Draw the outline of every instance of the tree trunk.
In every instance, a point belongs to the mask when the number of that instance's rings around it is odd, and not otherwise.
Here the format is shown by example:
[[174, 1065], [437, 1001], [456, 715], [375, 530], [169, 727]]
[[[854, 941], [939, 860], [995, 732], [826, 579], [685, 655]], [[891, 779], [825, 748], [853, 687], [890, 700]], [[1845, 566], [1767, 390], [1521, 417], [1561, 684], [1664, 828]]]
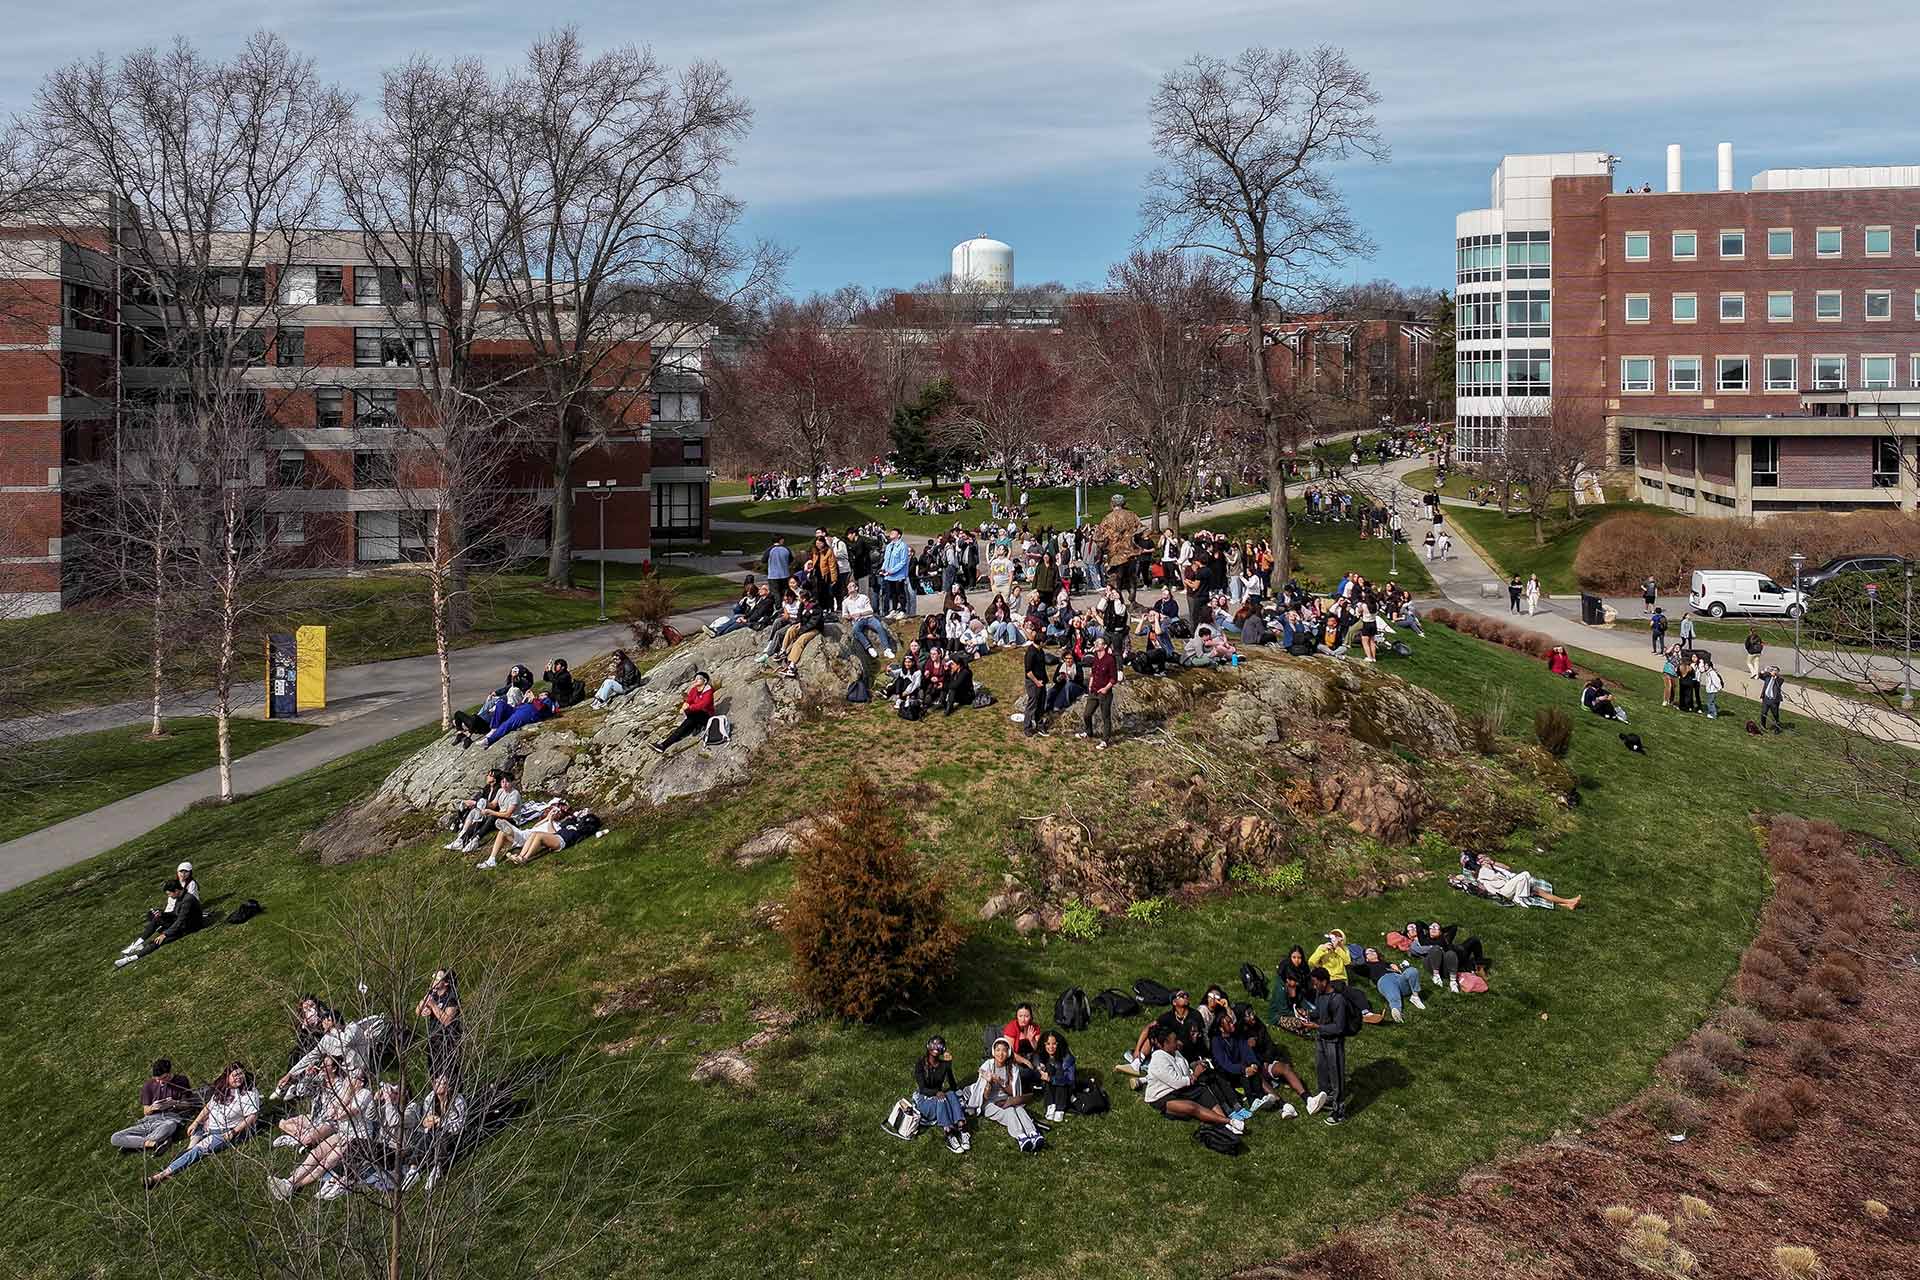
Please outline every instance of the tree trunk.
[[441, 707], [441, 728], [443, 732], [452, 729], [451, 681], [449, 657], [450, 623], [450, 607], [445, 573], [441, 568], [430, 570], [435, 650], [439, 680]]
[[562, 408], [562, 422], [554, 456], [554, 474], [555, 488], [552, 513], [549, 559], [545, 581], [549, 586], [568, 587], [572, 586], [573, 508], [571, 489], [572, 443], [568, 408]]
[[471, 593], [470, 571], [464, 551], [464, 526], [457, 516], [448, 514], [441, 524], [450, 548], [446, 586], [446, 623], [450, 638], [466, 635], [475, 625], [475, 614]]
[[1567, 501], [1569, 520], [1577, 520], [1579, 515], [1577, 507], [1577, 491], [1578, 475], [1577, 471], [1569, 472], [1568, 483], [1568, 496]]
[[1545, 541], [1543, 518], [1544, 501], [1529, 504], [1533, 531], [1533, 542], [1536, 547], [1544, 545]]
[[162, 705], [164, 650], [164, 592], [159, 586], [159, 572], [162, 556], [156, 551], [156, 585], [153, 596], [150, 667], [151, 685], [151, 707], [150, 736], [158, 738], [163, 734]]

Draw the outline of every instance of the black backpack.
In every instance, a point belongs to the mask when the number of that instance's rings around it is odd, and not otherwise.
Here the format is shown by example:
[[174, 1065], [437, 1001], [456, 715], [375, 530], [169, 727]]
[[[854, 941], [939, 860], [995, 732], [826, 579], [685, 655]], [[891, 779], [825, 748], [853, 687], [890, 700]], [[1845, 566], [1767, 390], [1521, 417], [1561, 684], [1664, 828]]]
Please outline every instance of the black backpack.
[[597, 815], [589, 811], [578, 814], [574, 822], [574, 827], [582, 840], [593, 838], [602, 828], [602, 821]]
[[976, 708], [985, 708], [993, 706], [996, 702], [994, 695], [988, 690], [982, 688], [976, 690], [972, 704]]
[[1343, 1032], [1348, 1038], [1360, 1034], [1366, 1025], [1363, 1015], [1373, 1010], [1365, 993], [1356, 985], [1350, 983], [1342, 994], [1344, 1006]]
[[920, 704], [911, 702], [900, 705], [898, 712], [899, 718], [909, 721], [917, 721], [923, 718], [924, 711]]
[[1253, 999], [1267, 999], [1271, 993], [1267, 977], [1259, 967], [1251, 962], [1246, 962], [1240, 967], [1239, 976], [1241, 984], [1249, 997]]
[[982, 1062], [992, 1058], [992, 1046], [996, 1040], [1003, 1038], [1003, 1027], [999, 1024], [987, 1024], [983, 1031], [982, 1044]]
[[1078, 1032], [1090, 1026], [1091, 1014], [1089, 1002], [1084, 990], [1076, 986], [1068, 988], [1057, 998], [1055, 1010], [1055, 1024], [1063, 1030]]
[[868, 703], [871, 697], [869, 687], [864, 677], [856, 677], [845, 693], [845, 700], [849, 703]]
[[1110, 1106], [1108, 1095], [1099, 1081], [1090, 1077], [1081, 1077], [1076, 1080], [1071, 1093], [1070, 1106], [1074, 1113], [1083, 1116], [1102, 1114], [1108, 1111]]
[[1146, 1006], [1159, 1007], [1171, 1006], [1172, 1000], [1172, 990], [1151, 979], [1143, 978], [1135, 981], [1132, 988], [1135, 996]]
[[1317, 652], [1316, 647], [1312, 641], [1302, 640], [1296, 642], [1288, 649], [1289, 655], [1301, 657], [1311, 657]]
[[226, 918], [225, 923], [229, 925], [235, 925], [242, 924], [261, 913], [264, 909], [257, 899], [249, 898], [231, 912]]
[[1138, 1016], [1143, 1010], [1143, 1005], [1138, 999], [1116, 988], [1106, 988], [1093, 997], [1092, 1003], [1100, 1007], [1110, 1019], [1114, 1019]]
[[1239, 1136], [1225, 1125], [1205, 1125], [1194, 1129], [1193, 1139], [1212, 1151], [1229, 1156], [1237, 1156], [1243, 1153], [1244, 1147]]

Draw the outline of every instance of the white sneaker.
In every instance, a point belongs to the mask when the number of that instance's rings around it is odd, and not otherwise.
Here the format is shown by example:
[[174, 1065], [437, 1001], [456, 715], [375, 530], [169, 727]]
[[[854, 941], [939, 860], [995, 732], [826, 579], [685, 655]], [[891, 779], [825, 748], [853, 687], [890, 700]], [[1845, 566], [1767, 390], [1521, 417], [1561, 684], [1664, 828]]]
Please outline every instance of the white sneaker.
[[960, 1136], [962, 1151], [971, 1151], [971, 1136], [970, 1131], [962, 1129]]
[[1421, 1010], [1425, 1010], [1426, 1006], [1419, 994], [1415, 993], [1408, 996], [1408, 1002], [1415, 1008]]
[[867, 648], [867, 652], [870, 658], [876, 658], [879, 656], [876, 648], [870, 645]]
[[271, 1149], [277, 1150], [297, 1147], [299, 1143], [297, 1139], [289, 1134], [282, 1134], [275, 1137], [271, 1144]]
[[437, 1165], [429, 1169], [424, 1185], [427, 1190], [431, 1190], [435, 1188], [440, 1176], [440, 1170]]
[[335, 1200], [344, 1197], [348, 1190], [346, 1183], [337, 1177], [330, 1177], [320, 1188], [315, 1195], [317, 1199], [327, 1201]]
[[1314, 1115], [1324, 1106], [1328, 1099], [1328, 1094], [1323, 1091], [1306, 1098], [1306, 1110], [1308, 1115]]
[[950, 1133], [947, 1137], [947, 1148], [953, 1153], [958, 1154], [962, 1153], [964, 1149], [958, 1136]]
[[475, 864], [477, 869], [493, 869], [497, 867], [497, 861], [494, 857], [490, 856], [488, 858]]
[[1457, 994], [1459, 992], [1458, 979], [1456, 977], [1449, 980], [1448, 985], [1449, 992]]
[[888, 659], [893, 659], [896, 655], [894, 649], [889, 648], [884, 651], [884, 657]]
[[114, 967], [117, 969], [123, 968], [135, 962], [140, 958], [140, 954], [122, 955], [114, 961]]
[[1398, 1006], [1390, 1006], [1389, 1011], [1394, 1022], [1399, 1023], [1404, 1021], [1403, 1010]]
[[132, 955], [141, 951], [144, 946], [144, 938], [137, 938], [121, 951], [120, 955]]
[[443, 850], [452, 851], [458, 850], [463, 842], [461, 838], [457, 835], [443, 846]]
[[1297, 1108], [1290, 1102], [1283, 1105], [1280, 1114], [1283, 1119], [1288, 1119], [1297, 1118], [1299, 1113]]
[[466, 854], [470, 854], [477, 851], [481, 843], [480, 838], [476, 836], [468, 839], [461, 844], [459, 851]]
[[289, 1179], [269, 1176], [267, 1182], [270, 1194], [275, 1200], [286, 1201], [291, 1199], [294, 1189]]
[[1245, 1130], [1245, 1121], [1235, 1116], [1228, 1119], [1226, 1127], [1233, 1133], [1237, 1135], [1243, 1134]]

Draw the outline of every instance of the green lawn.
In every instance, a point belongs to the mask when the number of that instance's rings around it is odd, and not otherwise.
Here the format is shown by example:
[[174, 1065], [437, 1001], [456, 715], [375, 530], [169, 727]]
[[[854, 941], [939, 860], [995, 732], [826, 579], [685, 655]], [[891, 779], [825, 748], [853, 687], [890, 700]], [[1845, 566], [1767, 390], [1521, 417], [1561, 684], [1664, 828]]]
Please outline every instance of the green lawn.
[[[928, 486], [890, 478], [885, 489], [888, 506], [876, 506], [876, 494], [869, 485], [845, 495], [830, 496], [817, 507], [805, 498], [729, 506], [716, 518], [801, 527], [823, 526], [836, 532], [872, 521], [899, 527], [908, 534], [934, 534], [950, 529], [956, 520], [972, 529], [991, 517], [986, 489], [999, 493], [998, 486], [976, 480], [973, 501], [966, 511], [943, 515], [913, 515], [902, 507], [909, 488], [917, 487], [925, 494]], [[1069, 528], [1074, 522], [1074, 490], [1066, 487], [1032, 489], [1027, 510], [1030, 525]], [[1096, 521], [1110, 509], [1110, 494], [1121, 491], [1115, 486], [1092, 486], [1085, 490], [1084, 501]], [[1152, 516], [1152, 503], [1144, 488], [1127, 491], [1129, 508], [1145, 516]], [[943, 497], [956, 488], [947, 484], [940, 490]]]
[[[759, 765], [754, 784], [613, 826], [610, 836], [529, 867], [483, 878], [424, 839], [351, 866], [323, 867], [294, 852], [304, 832], [363, 794], [430, 732], [410, 735], [226, 808], [197, 810], [89, 863], [0, 897], [0, 926], [12, 942], [0, 994], [0, 1050], [21, 1067], [0, 1081], [6, 1126], [0, 1253], [31, 1278], [130, 1273], [99, 1213], [108, 1188], [134, 1196], [141, 1163], [109, 1152], [105, 1133], [130, 1115], [147, 1060], [165, 1052], [197, 1079], [236, 1055], [272, 1071], [289, 1041], [280, 1004], [326, 911], [384, 875], [444, 885], [444, 908], [469, 925], [474, 953], [447, 955], [469, 979], [491, 920], [539, 919], [555, 949], [526, 1048], [633, 1041], [653, 1048], [608, 1061], [646, 1082], [605, 1118], [607, 1149], [638, 1149], [644, 1166], [671, 1177], [669, 1203], [632, 1212], [619, 1200], [589, 1205], [608, 1225], [566, 1268], [569, 1275], [970, 1275], [1187, 1277], [1201, 1248], [1209, 1275], [1261, 1263], [1388, 1212], [1496, 1154], [1599, 1116], [1645, 1087], [1655, 1064], [1722, 993], [1768, 888], [1749, 813], [1782, 808], [1856, 823], [1841, 803], [1784, 797], [1775, 778], [1837, 766], [1818, 729], [1753, 739], [1739, 730], [1750, 709], [1732, 697], [1723, 719], [1634, 717], [1651, 754], [1620, 751], [1612, 724], [1577, 714], [1571, 759], [1586, 802], [1509, 841], [1507, 855], [1586, 900], [1575, 915], [1497, 907], [1446, 888], [1452, 852], [1428, 851], [1430, 877], [1383, 897], [1344, 903], [1316, 884], [1294, 899], [1246, 893], [1205, 899], [1147, 926], [1113, 922], [1092, 942], [1022, 940], [1005, 920], [972, 925], [957, 977], [912, 1023], [869, 1028], [814, 1021], [755, 1055], [761, 1083], [745, 1095], [689, 1081], [693, 1058], [751, 1035], [750, 1008], [793, 1003], [785, 945], [748, 916], [789, 882], [783, 862], [741, 872], [722, 855], [777, 814], [805, 811], [854, 765], [871, 769], [900, 797], [917, 849], [954, 876], [962, 918], [998, 886], [1009, 835], [1061, 802], [1063, 781], [1086, 812], [1126, 800], [1130, 778], [1167, 769], [1158, 743], [1133, 740], [1096, 759], [1067, 735], [1024, 741], [1000, 710], [906, 724], [876, 704], [795, 727]], [[1482, 937], [1497, 965], [1489, 997], [1438, 996], [1405, 1027], [1372, 1027], [1349, 1051], [1358, 1110], [1345, 1128], [1258, 1116], [1242, 1160], [1219, 1159], [1120, 1089], [1111, 1116], [1070, 1121], [1039, 1158], [1022, 1158], [991, 1128], [959, 1159], [924, 1138], [905, 1146], [877, 1132], [927, 1034], [945, 1033], [964, 1067], [984, 1024], [1004, 1020], [1016, 1000], [1153, 978], [1197, 988], [1254, 959], [1270, 970], [1286, 948], [1337, 924], [1359, 940], [1417, 917], [1441, 916]], [[1471, 709], [1502, 697], [1517, 739], [1540, 704], [1573, 707], [1570, 687], [1529, 658], [1433, 628], [1393, 670]], [[189, 847], [215, 896], [260, 898], [268, 913], [245, 927], [210, 929], [118, 974], [107, 964], [167, 868]], [[233, 1194], [264, 1204], [256, 1161], [286, 1157], [251, 1148], [189, 1173], [163, 1191], [163, 1203], [190, 1217]], [[664, 976], [679, 995], [638, 1011], [593, 1016], [599, 990]], [[1135, 1032], [1099, 1019], [1073, 1041], [1083, 1067], [1104, 1072]], [[1658, 674], [1580, 655], [1627, 690], [1628, 707], [1655, 706]], [[249, 1267], [237, 1240], [210, 1230], [196, 1237], [234, 1275]], [[1005, 702], [1020, 678], [1012, 655], [995, 655], [979, 671]], [[504, 1214], [469, 1229], [506, 1249], [524, 1222]], [[1257, 1202], [1258, 1228], [1194, 1235], [1198, 1222], [1237, 1222]], [[527, 1153], [537, 1167], [574, 1153], [552, 1134]], [[509, 1260], [481, 1257], [474, 1274], [510, 1274]], [[1297, 1065], [1311, 1067], [1310, 1046], [1288, 1042]], [[1170, 1213], [1184, 1247], [1167, 1248]]]
[[1534, 545], [1532, 519], [1521, 509], [1503, 517], [1497, 506], [1479, 507], [1446, 506], [1445, 513], [1456, 534], [1464, 534], [1501, 576], [1537, 574], [1547, 595], [1569, 595], [1581, 591], [1572, 567], [1582, 539], [1598, 524], [1617, 515], [1675, 515], [1663, 509], [1635, 503], [1614, 503], [1581, 507], [1579, 519], [1568, 519], [1563, 502], [1557, 502], [1544, 521], [1545, 545]]
[[[1433, 582], [1422, 561], [1422, 549], [1416, 544], [1402, 544], [1395, 548], [1383, 539], [1360, 539], [1353, 524], [1311, 524], [1304, 520], [1304, 505], [1296, 501], [1289, 506], [1294, 519], [1290, 529], [1299, 563], [1296, 571], [1302, 583], [1324, 590], [1332, 588], [1345, 573], [1356, 572], [1375, 582], [1396, 581], [1415, 596], [1433, 591]], [[1269, 528], [1269, 508], [1264, 507], [1206, 520], [1201, 527], [1242, 538], [1267, 536]]]
[[[274, 600], [241, 647], [241, 661], [249, 679], [261, 665], [265, 634], [309, 624], [326, 625], [329, 664], [339, 666], [432, 652], [433, 642], [425, 586], [414, 576], [382, 573], [356, 577], [305, 579], [276, 584]], [[146, 696], [146, 669], [137, 605], [94, 604], [36, 617], [0, 622], [0, 644], [30, 653], [37, 686], [50, 692], [47, 709], [108, 704]], [[459, 648], [591, 626], [599, 615], [597, 564], [576, 564], [573, 589], [551, 590], [536, 573], [497, 574], [475, 584], [476, 625], [456, 642]], [[660, 570], [677, 588], [679, 608], [690, 609], [737, 596], [738, 583], [669, 563]], [[178, 647], [169, 679], [176, 690], [210, 685], [212, 654], [203, 645]], [[623, 594], [642, 575], [638, 564], [607, 564], [607, 601], [613, 617]]]
[[[145, 725], [74, 735], [28, 744], [19, 749], [18, 762], [37, 781], [32, 790], [9, 800], [0, 818], [0, 841], [10, 840], [218, 763], [214, 721], [210, 716], [164, 720], [165, 737], [149, 738]], [[236, 717], [231, 723], [232, 750], [236, 758], [309, 731], [316, 726]]]

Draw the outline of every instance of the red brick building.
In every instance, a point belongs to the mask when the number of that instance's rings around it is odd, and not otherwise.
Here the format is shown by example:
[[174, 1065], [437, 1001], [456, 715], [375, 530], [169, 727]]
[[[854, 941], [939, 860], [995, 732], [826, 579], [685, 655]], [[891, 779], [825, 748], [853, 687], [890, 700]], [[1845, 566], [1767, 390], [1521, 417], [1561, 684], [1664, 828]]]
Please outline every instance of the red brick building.
[[1733, 189], [1731, 147], [1722, 147], [1718, 190], [1683, 191], [1677, 149], [1670, 149], [1668, 191], [1614, 191], [1613, 158], [1596, 153], [1506, 157], [1493, 179], [1495, 207], [1460, 215], [1456, 234], [1459, 450], [1468, 461], [1498, 449], [1501, 421], [1549, 401], [1586, 402], [1605, 415], [1615, 461], [1634, 467], [1639, 498], [1693, 513], [1726, 515], [1886, 506], [1915, 510], [1920, 436], [1920, 167], [1771, 170], [1755, 175], [1747, 191]]
[[1316, 316], [1266, 326], [1270, 376], [1276, 389], [1309, 391], [1347, 402], [1378, 420], [1402, 422], [1433, 416], [1432, 381], [1433, 328], [1430, 323], [1407, 320], [1360, 320], [1329, 316]]
[[[449, 358], [436, 310], [458, 306], [468, 285], [455, 269], [426, 284], [376, 266], [357, 232], [295, 232], [266, 265], [231, 271], [241, 322], [259, 325], [244, 381], [259, 388], [276, 428], [253, 476], [264, 489], [264, 530], [296, 564], [314, 568], [386, 567], [422, 554], [436, 525], [437, 477], [397, 460], [421, 455], [405, 447], [406, 429], [429, 423], [416, 362]], [[71, 551], [76, 528], [74, 470], [112, 458], [116, 425], [143, 396], [162, 395], [180, 375], [168, 366], [154, 299], [126, 286], [105, 230], [93, 237], [67, 228], [57, 236], [0, 232], [0, 483], [5, 492], [0, 538], [13, 612], [44, 612], [90, 590]], [[572, 475], [576, 557], [648, 560], [656, 531], [699, 541], [707, 531], [706, 408], [700, 368], [703, 341], [674, 348], [656, 377], [645, 320], [603, 366], [607, 438], [575, 460]], [[551, 456], [537, 441], [518, 456], [507, 485], [522, 501], [552, 502]], [[474, 344], [474, 362], [497, 371], [532, 359], [527, 342], [504, 336]], [[616, 482], [605, 510], [606, 546], [599, 546], [600, 513], [585, 487], [588, 480]], [[261, 254], [235, 245], [233, 262], [260, 261]], [[520, 548], [531, 556], [545, 552], [544, 538], [535, 536]], [[396, 324], [396, 314], [419, 317], [419, 324]]]

